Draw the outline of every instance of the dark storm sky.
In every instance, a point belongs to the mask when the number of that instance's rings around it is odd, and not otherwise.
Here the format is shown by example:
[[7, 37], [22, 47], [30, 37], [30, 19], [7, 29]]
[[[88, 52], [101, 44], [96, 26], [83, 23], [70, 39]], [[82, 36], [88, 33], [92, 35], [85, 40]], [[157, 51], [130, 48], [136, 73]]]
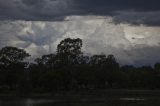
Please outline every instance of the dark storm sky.
[[44, 21], [63, 20], [65, 16], [72, 15], [96, 15], [109, 16], [113, 16], [116, 23], [124, 22], [128, 22], [134, 24], [141, 24], [154, 25], [159, 26], [160, 24], [160, 1], [158, 0], [0, 0], [0, 19], [3, 20], [29, 20]]

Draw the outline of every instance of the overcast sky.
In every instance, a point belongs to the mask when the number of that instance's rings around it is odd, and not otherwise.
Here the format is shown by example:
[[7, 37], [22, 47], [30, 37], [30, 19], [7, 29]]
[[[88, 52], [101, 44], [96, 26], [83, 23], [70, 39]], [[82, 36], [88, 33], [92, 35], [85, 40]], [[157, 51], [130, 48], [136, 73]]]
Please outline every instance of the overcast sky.
[[121, 64], [146, 65], [152, 65], [156, 62], [160, 62], [160, 1], [158, 0], [0, 0], [0, 48], [7, 46], [14, 46], [18, 47], [23, 48], [32, 55], [32, 58], [39, 56], [43, 54], [54, 53], [56, 50], [56, 45], [63, 39], [67, 37], [77, 38], [78, 37], [83, 39], [83, 52], [91, 54], [114, 54], [115, 56]]

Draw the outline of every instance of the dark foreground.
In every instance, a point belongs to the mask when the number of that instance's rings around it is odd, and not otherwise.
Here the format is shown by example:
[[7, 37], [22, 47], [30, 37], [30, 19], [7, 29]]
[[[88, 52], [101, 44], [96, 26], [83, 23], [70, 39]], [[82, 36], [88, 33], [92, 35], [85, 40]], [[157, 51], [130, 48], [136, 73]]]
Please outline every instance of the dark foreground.
[[94, 91], [68, 92], [49, 94], [33, 94], [27, 97], [22, 96], [24, 97], [9, 95], [5, 95], [1, 94], [0, 106], [160, 106], [160, 91], [156, 90], [152, 91], [153, 90], [102, 90], [100, 91]]

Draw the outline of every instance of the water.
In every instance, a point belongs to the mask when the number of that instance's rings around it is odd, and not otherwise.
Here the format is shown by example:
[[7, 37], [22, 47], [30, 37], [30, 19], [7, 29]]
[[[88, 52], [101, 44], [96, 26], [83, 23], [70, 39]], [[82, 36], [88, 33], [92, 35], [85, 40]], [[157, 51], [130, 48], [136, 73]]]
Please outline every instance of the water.
[[18, 99], [11, 97], [2, 98], [4, 97], [0, 96], [0, 106], [160, 106], [160, 90], [102, 90], [96, 91], [98, 90], [94, 91], [87, 91], [81, 92], [83, 91], [77, 92], [69, 92], [53, 94], [36, 94], [30, 97], [33, 97], [31, 98], [16, 98]]
[[74, 99], [73, 100], [69, 99], [56, 100], [54, 99], [29, 99], [31, 98], [26, 99], [22, 99], [6, 100], [1, 100], [0, 102], [0, 106], [160, 106], [160, 98], [133, 98], [129, 97], [119, 98], [113, 97], [115, 98], [91, 98], [93, 99], [87, 98], [82, 98], [78, 100]]

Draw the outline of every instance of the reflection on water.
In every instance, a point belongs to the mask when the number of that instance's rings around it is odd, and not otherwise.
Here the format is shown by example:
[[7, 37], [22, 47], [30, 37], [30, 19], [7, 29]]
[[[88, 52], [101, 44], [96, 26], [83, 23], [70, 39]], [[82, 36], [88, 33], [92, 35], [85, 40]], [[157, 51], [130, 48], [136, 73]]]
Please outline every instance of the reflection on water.
[[31, 99], [27, 99], [25, 103], [26, 105], [24, 106], [33, 106], [33, 100]]
[[0, 101], [0, 106], [39, 106], [40, 105], [45, 106], [49, 106], [47, 105], [51, 103], [52, 105], [53, 101], [53, 100], [37, 99], [39, 100], [35, 99], [37, 100], [31, 99], [26, 99], [24, 100], [9, 100], [5, 101], [7, 100], [3, 101]]
[[144, 101], [146, 99], [142, 98], [120, 98], [120, 100], [129, 101]]
[[[7, 100], [0, 101], [0, 106], [160, 106], [160, 99], [156, 98], [158, 99], [147, 99], [147, 100], [143, 98], [104, 98], [100, 99], [102, 98], [97, 98], [93, 100], [93, 99], [86, 98], [81, 98], [83, 99], [75, 100], [63, 100], [47, 99], [29, 99], [17, 100], [13, 100], [5, 101]], [[84, 100], [85, 99], [85, 102]]]
[[36, 100], [30, 99], [26, 99], [24, 103], [24, 106], [33, 106], [39, 104], [44, 104], [53, 103], [55, 101], [51, 100], [46, 100], [42, 99]]

